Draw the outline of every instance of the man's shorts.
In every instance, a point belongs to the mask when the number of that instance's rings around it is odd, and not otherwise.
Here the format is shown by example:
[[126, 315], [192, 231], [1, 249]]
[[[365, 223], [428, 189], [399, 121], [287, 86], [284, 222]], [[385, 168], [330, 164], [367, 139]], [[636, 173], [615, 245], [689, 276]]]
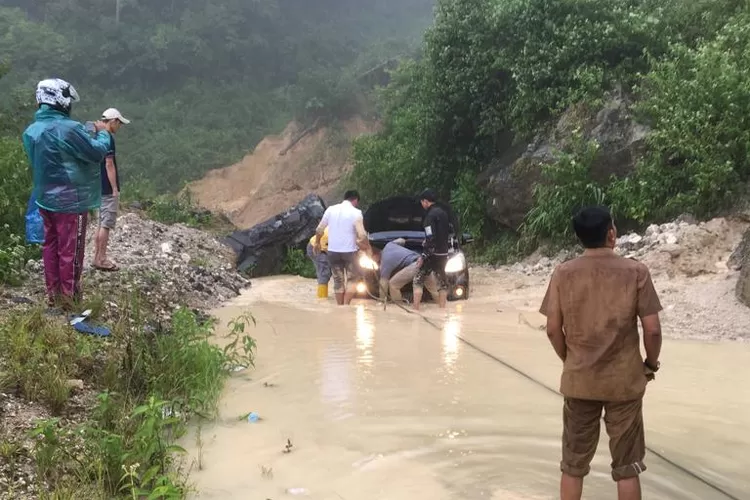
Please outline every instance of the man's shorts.
[[434, 273], [438, 286], [438, 290], [441, 291], [447, 290], [448, 287], [445, 269], [448, 259], [448, 255], [431, 255], [426, 258], [422, 266], [417, 272], [414, 278], [413, 284], [414, 290], [422, 290], [425, 282], [425, 278], [432, 273]]
[[349, 252], [343, 253], [328, 251], [328, 258], [334, 282], [334, 293], [344, 293], [347, 285], [354, 286], [354, 281], [358, 278], [357, 267], [355, 264], [358, 252]]
[[612, 459], [612, 477], [616, 481], [635, 477], [647, 469], [644, 462], [646, 448], [642, 412], [642, 399], [624, 402], [603, 402], [566, 398], [564, 403], [563, 418], [563, 437], [561, 471], [570, 476], [577, 477], [585, 477], [590, 471], [590, 464], [595, 454], [599, 439], [601, 416], [603, 410], [606, 429], [610, 439], [609, 445]]
[[100, 227], [112, 230], [115, 229], [119, 206], [119, 198], [112, 195], [102, 195], [101, 200], [101, 204], [99, 212], [100, 223]]
[[[390, 279], [381, 278], [380, 282], [381, 288], [381, 297], [389, 295], [392, 300], [397, 301], [402, 301], [401, 289], [409, 283], [413, 283], [413, 280], [419, 269], [416, 261], [403, 268], [395, 271]], [[437, 286], [437, 282], [433, 273], [425, 278], [424, 285], [435, 300], [438, 294]]]
[[306, 249], [306, 254], [312, 261], [315, 267], [316, 272], [317, 282], [320, 285], [327, 285], [331, 278], [331, 271], [328, 259], [327, 252], [321, 252], [316, 255], [314, 254], [312, 245], [309, 242]]

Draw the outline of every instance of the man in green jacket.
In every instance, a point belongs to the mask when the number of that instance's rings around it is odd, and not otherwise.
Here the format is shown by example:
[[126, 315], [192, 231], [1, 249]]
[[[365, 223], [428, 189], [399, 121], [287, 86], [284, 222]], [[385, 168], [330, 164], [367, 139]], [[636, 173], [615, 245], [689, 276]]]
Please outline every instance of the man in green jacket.
[[84, 256], [87, 216], [88, 211], [99, 208], [101, 201], [100, 164], [109, 151], [110, 137], [107, 131], [97, 129], [95, 136], [91, 137], [82, 124], [71, 119], [70, 115], [73, 103], [80, 99], [73, 85], [61, 79], [48, 79], [39, 82], [36, 91], [36, 98], [39, 108], [35, 115], [35, 120], [23, 133], [23, 143], [33, 171], [33, 195], [44, 222], [43, 258], [47, 293], [50, 305], [61, 305], [68, 307], [81, 298], [80, 282]]

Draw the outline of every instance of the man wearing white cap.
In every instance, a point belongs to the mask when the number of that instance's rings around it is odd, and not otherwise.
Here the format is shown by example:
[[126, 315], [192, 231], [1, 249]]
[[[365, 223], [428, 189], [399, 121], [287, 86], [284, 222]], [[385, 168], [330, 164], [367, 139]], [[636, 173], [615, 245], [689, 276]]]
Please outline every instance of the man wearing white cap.
[[122, 125], [131, 123], [116, 108], [109, 108], [103, 112], [101, 119], [98, 123], [99, 128], [107, 130], [110, 134], [110, 148], [101, 166], [101, 181], [102, 197], [99, 218], [99, 228], [96, 235], [95, 245], [94, 268], [104, 271], [115, 271], [119, 268], [107, 258], [107, 250], [110, 231], [115, 229], [119, 205], [120, 182], [116, 156], [115, 140], [114, 136]]

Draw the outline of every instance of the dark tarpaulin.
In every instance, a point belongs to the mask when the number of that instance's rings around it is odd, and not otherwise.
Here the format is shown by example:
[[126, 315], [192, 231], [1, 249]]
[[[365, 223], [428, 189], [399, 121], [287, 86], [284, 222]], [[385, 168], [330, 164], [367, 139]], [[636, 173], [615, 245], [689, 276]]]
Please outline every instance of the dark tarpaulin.
[[308, 240], [313, 236], [326, 208], [325, 202], [318, 196], [314, 194], [309, 194], [300, 203], [281, 213], [247, 230], [239, 230], [224, 238], [223, 242], [232, 248], [237, 254], [237, 269], [254, 277], [268, 276], [281, 273], [287, 247], [305, 248]]

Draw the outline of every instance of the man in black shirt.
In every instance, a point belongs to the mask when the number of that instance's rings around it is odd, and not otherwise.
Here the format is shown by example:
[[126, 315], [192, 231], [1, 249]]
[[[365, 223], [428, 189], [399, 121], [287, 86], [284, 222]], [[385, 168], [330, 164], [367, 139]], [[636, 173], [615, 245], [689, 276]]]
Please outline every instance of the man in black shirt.
[[450, 231], [450, 223], [448, 215], [443, 209], [436, 205], [437, 197], [433, 190], [427, 189], [420, 194], [420, 201], [422, 206], [426, 211], [423, 223], [425, 231], [425, 239], [422, 256], [419, 262], [420, 268], [414, 278], [413, 284], [414, 298], [414, 307], [417, 311], [420, 307], [425, 279], [430, 273], [434, 273], [438, 283], [438, 294], [437, 301], [440, 308], [445, 308], [447, 304], [447, 281], [445, 270], [448, 258]]
[[122, 124], [129, 124], [129, 120], [125, 119], [117, 109], [111, 108], [104, 112], [100, 121], [101, 127], [110, 132], [110, 146], [109, 151], [101, 165], [101, 179], [102, 195], [101, 200], [99, 228], [96, 234], [95, 247], [95, 253], [93, 267], [103, 271], [115, 271], [119, 268], [107, 258], [107, 250], [110, 231], [115, 229], [118, 212], [120, 186], [119, 171], [117, 166], [114, 135], [118, 131]]

